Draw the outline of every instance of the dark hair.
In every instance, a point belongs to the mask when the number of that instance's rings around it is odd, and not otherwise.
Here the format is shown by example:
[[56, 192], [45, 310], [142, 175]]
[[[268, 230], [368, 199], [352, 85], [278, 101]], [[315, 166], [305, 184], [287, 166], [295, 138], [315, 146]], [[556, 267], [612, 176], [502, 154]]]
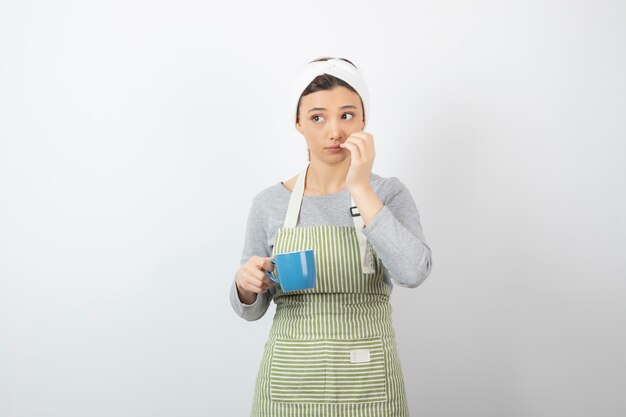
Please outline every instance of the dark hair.
[[[358, 94], [358, 93], [354, 88], [344, 81], [338, 78], [328, 74], [323, 74], [318, 76], [305, 88], [300, 97], [297, 104], [296, 120], [299, 120], [299, 109], [302, 97], [303, 97], [312, 93], [320, 91], [331, 90], [339, 86], [344, 87]], [[323, 57], [312, 61], [309, 63], [325, 61], [335, 58], [329, 57]], [[357, 68], [352, 62], [344, 58], [337, 58], [349, 63], [356, 68]], [[361, 98], [361, 104], [363, 108], [363, 103]]]

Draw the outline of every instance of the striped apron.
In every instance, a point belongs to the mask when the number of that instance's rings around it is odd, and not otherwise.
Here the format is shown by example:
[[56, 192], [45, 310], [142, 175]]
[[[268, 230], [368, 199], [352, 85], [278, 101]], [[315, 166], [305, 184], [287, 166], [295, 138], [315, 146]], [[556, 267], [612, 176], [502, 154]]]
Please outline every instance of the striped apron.
[[[390, 289], [382, 280], [382, 264], [358, 227], [326, 226], [295, 227], [304, 191], [305, 170], [300, 176], [292, 194], [284, 227], [278, 230], [273, 252], [275, 254], [308, 249], [314, 249], [317, 275], [315, 288], [284, 293], [278, 285], [274, 297], [276, 312], [257, 377], [251, 416], [293, 417], [324, 416], [350, 417], [354, 416], [391, 417], [408, 416], [404, 384], [397, 352], [391, 316]], [[354, 223], [362, 225], [361, 218]]]

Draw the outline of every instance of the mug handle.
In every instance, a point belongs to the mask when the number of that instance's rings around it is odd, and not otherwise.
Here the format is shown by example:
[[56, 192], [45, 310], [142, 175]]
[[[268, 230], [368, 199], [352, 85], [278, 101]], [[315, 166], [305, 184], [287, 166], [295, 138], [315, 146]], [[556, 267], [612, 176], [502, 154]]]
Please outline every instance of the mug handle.
[[[279, 283], [279, 280], [270, 273], [269, 271], [265, 270], [264, 271], [269, 278], [273, 281], [277, 283]], [[277, 265], [276, 264], [275, 260], [270, 260], [268, 261], [275, 265]]]

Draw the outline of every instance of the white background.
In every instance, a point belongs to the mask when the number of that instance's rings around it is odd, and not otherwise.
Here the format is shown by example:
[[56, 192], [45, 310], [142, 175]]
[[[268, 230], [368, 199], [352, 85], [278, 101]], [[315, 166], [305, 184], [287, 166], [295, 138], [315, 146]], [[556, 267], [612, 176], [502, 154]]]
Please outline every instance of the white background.
[[252, 197], [262, 189], [297, 174], [306, 162], [305, 144], [292, 125], [287, 94], [297, 67], [319, 56], [344, 56], [362, 68], [371, 92], [371, 131], [377, 146], [376, 174], [398, 177], [409, 187], [417, 203], [435, 266], [431, 275], [418, 289], [393, 289], [394, 320], [412, 415], [433, 417], [622, 416], [626, 414], [626, 226], [626, 3], [620, 0], [462, 1], [239, 2], [110, 0], [106, 1], [1, 1], [0, 6], [0, 417], [248, 416], [257, 369], [274, 309], [258, 322], [243, 322], [230, 308], [228, 292], [241, 255], [246, 220]]

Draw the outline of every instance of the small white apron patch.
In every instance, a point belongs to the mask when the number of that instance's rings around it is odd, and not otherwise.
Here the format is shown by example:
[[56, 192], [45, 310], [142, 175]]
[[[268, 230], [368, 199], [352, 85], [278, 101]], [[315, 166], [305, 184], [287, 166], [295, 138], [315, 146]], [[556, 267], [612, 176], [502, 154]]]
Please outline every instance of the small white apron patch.
[[370, 350], [368, 349], [356, 349], [358, 350], [354, 350], [350, 351], [350, 359], [351, 363], [369, 363], [370, 361]]

